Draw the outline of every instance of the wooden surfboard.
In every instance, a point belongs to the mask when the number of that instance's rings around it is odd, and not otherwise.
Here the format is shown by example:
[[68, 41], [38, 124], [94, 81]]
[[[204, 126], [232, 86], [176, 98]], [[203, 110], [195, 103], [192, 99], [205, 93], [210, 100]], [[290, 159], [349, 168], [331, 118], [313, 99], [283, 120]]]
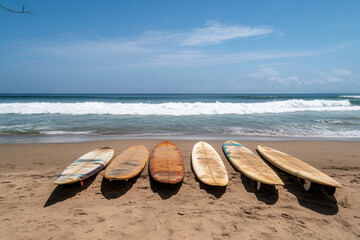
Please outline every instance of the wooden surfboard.
[[339, 188], [343, 187], [341, 184], [329, 176], [325, 174], [319, 170], [300, 160], [294, 157], [287, 154], [271, 148], [259, 145], [257, 148], [258, 152], [266, 159], [275, 166], [288, 173], [302, 179], [306, 180], [326, 186], [334, 187], [339, 187]]
[[109, 163], [105, 171], [104, 176], [106, 179], [113, 180], [127, 180], [132, 178], [138, 175], [145, 167], [149, 157], [149, 152], [147, 148], [141, 145], [139, 145], [128, 148], [122, 152], [115, 158]]
[[249, 178], [255, 181], [266, 184], [271, 185], [278, 185], [283, 186], [284, 184], [277, 174], [261, 159], [254, 153], [249, 149], [237, 142], [233, 141], [228, 141], [223, 144], [223, 150], [225, 154], [228, 159], [237, 170]]
[[228, 183], [228, 175], [224, 164], [221, 158], [214, 148], [206, 142], [200, 141], [194, 145], [192, 152], [192, 161], [191, 161], [194, 172], [197, 178], [202, 182], [208, 185], [215, 186], [226, 186]]
[[180, 182], [184, 179], [185, 169], [184, 162], [180, 151], [178, 147], [173, 143], [169, 141], [163, 141], [156, 146], [152, 152], [149, 162], [149, 169], [151, 177], [155, 180], [162, 183], [171, 184], [175, 184]]
[[58, 185], [68, 184], [76, 182], [81, 181], [95, 174], [104, 168], [109, 162], [112, 158], [114, 154], [114, 150], [107, 147], [96, 149], [87, 153], [76, 160], [67, 167], [59, 176], [54, 183]]

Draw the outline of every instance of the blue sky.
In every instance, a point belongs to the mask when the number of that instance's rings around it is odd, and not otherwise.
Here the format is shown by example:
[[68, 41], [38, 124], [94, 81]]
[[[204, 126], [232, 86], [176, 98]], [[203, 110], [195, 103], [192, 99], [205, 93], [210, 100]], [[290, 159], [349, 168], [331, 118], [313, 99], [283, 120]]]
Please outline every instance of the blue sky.
[[360, 1], [213, 1], [209, 0], [199, 1], [89, 1], [70, 1], [2, 0], [1, 4], [12, 9], [21, 9], [22, 4], [35, 15], [9, 13], [0, 8], [0, 92], [5, 93], [302, 93], [325, 92], [360, 92], [360, 27]]

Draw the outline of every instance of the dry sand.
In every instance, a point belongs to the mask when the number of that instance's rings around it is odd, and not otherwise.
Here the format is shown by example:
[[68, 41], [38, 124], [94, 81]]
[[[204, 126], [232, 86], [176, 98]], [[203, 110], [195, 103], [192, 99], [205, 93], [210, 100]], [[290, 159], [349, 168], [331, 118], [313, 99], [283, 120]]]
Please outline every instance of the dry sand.
[[220, 154], [228, 170], [230, 181], [226, 188], [207, 187], [197, 181], [190, 168], [190, 154], [195, 141], [173, 141], [181, 149], [185, 163], [186, 173], [183, 183], [175, 186], [160, 185], [150, 180], [147, 167], [139, 177], [125, 182], [109, 182], [103, 179], [103, 171], [85, 181], [84, 188], [77, 184], [64, 187], [60, 186], [56, 187], [53, 183], [59, 173], [76, 158], [95, 148], [106, 146], [112, 147], [118, 153], [128, 147], [137, 144], [142, 144], [152, 150], [160, 140], [119, 140], [111, 141], [57, 144], [22, 144], [0, 145], [0, 227], [1, 239], [150, 239], [275, 239], [360, 239], [360, 142], [318, 141], [240, 142], [253, 150], [260, 144], [276, 148], [299, 158], [328, 174], [344, 185], [343, 189], [338, 189], [333, 197], [326, 196], [320, 187], [310, 192], [305, 192], [294, 177], [277, 170], [279, 175], [285, 183], [285, 187], [268, 188], [257, 194], [251, 182], [234, 170], [221, 151], [222, 141], [208, 141]]

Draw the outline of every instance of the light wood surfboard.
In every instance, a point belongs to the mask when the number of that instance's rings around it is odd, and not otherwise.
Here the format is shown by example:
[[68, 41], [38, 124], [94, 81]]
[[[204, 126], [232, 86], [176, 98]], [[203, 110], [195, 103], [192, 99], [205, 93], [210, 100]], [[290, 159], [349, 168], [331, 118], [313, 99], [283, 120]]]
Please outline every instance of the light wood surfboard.
[[104, 168], [109, 162], [112, 158], [114, 154], [114, 150], [107, 147], [96, 149], [87, 153], [76, 160], [67, 167], [59, 176], [54, 183], [57, 185], [69, 184], [80, 181], [83, 186], [83, 180], [95, 174]]
[[340, 188], [343, 187], [341, 184], [329, 176], [325, 174], [319, 170], [300, 160], [294, 157], [287, 154], [271, 148], [259, 145], [257, 148], [258, 152], [267, 160], [275, 166], [288, 173], [295, 176], [300, 180], [301, 179], [306, 180], [301, 182], [303, 185], [305, 190], [309, 190], [312, 182], [323, 185], [329, 188], [325, 188], [329, 195], [333, 195], [336, 187]]
[[233, 141], [228, 141], [223, 144], [223, 150], [225, 154], [228, 159], [237, 170], [249, 178], [253, 180], [259, 182], [257, 187], [260, 191], [260, 183], [271, 185], [278, 185], [283, 186], [284, 184], [275, 172], [261, 159], [254, 153], [249, 149], [237, 142]]
[[139, 145], [128, 148], [122, 152], [115, 158], [109, 163], [105, 171], [104, 176], [106, 179], [113, 180], [127, 180], [132, 178], [138, 175], [145, 167], [149, 157], [149, 152], [147, 148], [141, 145]]
[[202, 182], [208, 185], [215, 186], [226, 186], [228, 183], [228, 175], [224, 164], [221, 158], [214, 148], [206, 142], [200, 141], [194, 145], [192, 152], [192, 157], [191, 161], [194, 172], [197, 178]]
[[185, 168], [183, 159], [180, 151], [178, 147], [173, 143], [169, 141], [163, 141], [156, 146], [153, 151], [150, 158], [149, 163], [149, 169], [151, 177], [155, 180], [162, 183], [171, 184], [176, 184], [182, 181], [184, 177], [185, 173]]

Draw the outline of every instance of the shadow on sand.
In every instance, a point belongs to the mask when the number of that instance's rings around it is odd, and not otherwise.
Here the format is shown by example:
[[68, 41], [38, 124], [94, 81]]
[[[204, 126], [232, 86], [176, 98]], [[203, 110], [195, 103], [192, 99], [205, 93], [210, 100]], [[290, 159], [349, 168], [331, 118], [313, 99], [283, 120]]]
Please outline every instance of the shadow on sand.
[[236, 169], [235, 167], [227, 157], [226, 153], [225, 153], [224, 149], [222, 149], [225, 156], [228, 161], [234, 170], [240, 174], [242, 182], [247, 192], [254, 193], [258, 200], [263, 202], [268, 205], [272, 205], [276, 203], [278, 201], [279, 197], [278, 191], [275, 186], [263, 184], [262, 183], [259, 192], [256, 188], [257, 186], [257, 182], [247, 177]]
[[80, 192], [88, 188], [91, 184], [96, 178], [97, 174], [94, 174], [94, 175], [84, 180], [84, 186], [81, 186], [80, 182], [72, 183], [73, 184], [60, 185], [56, 186], [56, 187], [53, 191], [48, 199], [44, 205], [44, 209], [45, 208], [52, 205], [66, 200], [76, 195]]
[[281, 172], [283, 173], [278, 173], [279, 177], [283, 180], [284, 184], [284, 188], [286, 189], [296, 197], [300, 205], [307, 208], [324, 215], [335, 215], [339, 210], [335, 196], [331, 196], [327, 195], [325, 190], [323, 186], [318, 184], [313, 183], [309, 191], [305, 191], [298, 181], [296, 177], [286, 173], [287, 172]]
[[217, 198], [221, 198], [226, 191], [227, 186], [212, 186], [202, 183], [195, 175], [195, 179], [199, 184], [200, 189], [202, 189], [206, 191], [207, 193], [212, 195]]
[[163, 200], [168, 199], [177, 194], [181, 187], [183, 182], [181, 181], [180, 183], [174, 184], [166, 184], [158, 182], [151, 177], [150, 172], [149, 174], [149, 178], [151, 190], [155, 193], [157, 193]]
[[115, 199], [120, 197], [127, 193], [137, 181], [141, 174], [139, 174], [139, 175], [135, 177], [128, 180], [115, 180], [111, 181], [105, 178], [105, 176], [102, 180], [101, 187], [101, 192], [104, 197], [109, 200], [110, 199]]
[[279, 197], [278, 191], [275, 186], [271, 185], [261, 184], [261, 186], [259, 192], [256, 188], [257, 186], [257, 182], [251, 179], [240, 173], [241, 175], [242, 182], [247, 192], [254, 193], [258, 200], [263, 202], [268, 205], [272, 205], [276, 203], [278, 201]]
[[337, 202], [335, 196], [329, 196], [326, 192], [323, 186], [315, 183], [313, 183], [309, 191], [305, 191], [299, 182], [296, 177], [281, 170], [277, 168], [271, 164], [264, 158], [259, 154], [259, 155], [277, 174], [281, 178], [284, 183], [284, 188], [286, 189], [296, 197], [300, 205], [318, 213], [326, 215], [335, 215], [339, 210]]
[[190, 156], [190, 162], [191, 170], [195, 177], [195, 179], [199, 184], [200, 189], [202, 189], [206, 191], [207, 193], [212, 195], [216, 198], [221, 198], [222, 196], [226, 191], [226, 186], [212, 186], [202, 183], [197, 177], [194, 171], [192, 164], [192, 156]]

